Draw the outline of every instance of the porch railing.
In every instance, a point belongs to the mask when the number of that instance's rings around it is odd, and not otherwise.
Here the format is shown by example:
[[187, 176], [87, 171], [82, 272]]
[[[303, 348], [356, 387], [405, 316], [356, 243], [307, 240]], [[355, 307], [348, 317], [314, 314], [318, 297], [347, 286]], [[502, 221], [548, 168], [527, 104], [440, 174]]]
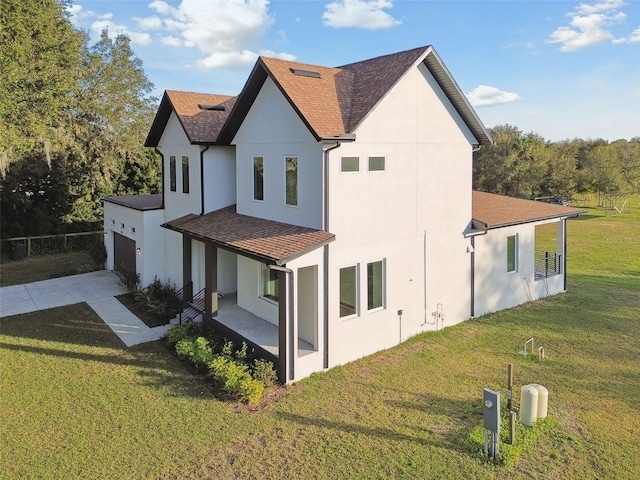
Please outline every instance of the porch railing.
[[184, 299], [184, 288], [179, 292], [182, 296], [183, 300], [183, 304], [180, 312], [178, 316], [180, 325], [182, 323], [183, 317], [189, 314], [194, 314], [194, 313], [199, 315], [204, 314], [205, 308], [205, 289], [200, 290], [200, 291], [193, 295], [192, 300]]
[[535, 279], [540, 279], [549, 277], [554, 275], [561, 274], [561, 258], [562, 256], [553, 252], [548, 252], [537, 252], [535, 256], [535, 263], [534, 267], [535, 275]]

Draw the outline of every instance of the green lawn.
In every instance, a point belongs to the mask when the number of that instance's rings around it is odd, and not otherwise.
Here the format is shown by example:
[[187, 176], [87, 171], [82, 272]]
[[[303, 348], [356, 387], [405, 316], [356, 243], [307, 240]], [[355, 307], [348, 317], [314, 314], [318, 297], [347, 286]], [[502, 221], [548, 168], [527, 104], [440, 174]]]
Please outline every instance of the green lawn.
[[[640, 214], [637, 195], [630, 215], [606, 218], [594, 210], [582, 219], [569, 221], [569, 292], [484, 317], [439, 332], [420, 335], [402, 345], [289, 386], [287, 396], [251, 409], [213, 399], [206, 381], [192, 375], [159, 343], [126, 349], [85, 304], [0, 320], [0, 478], [103, 479], [174, 478], [186, 479], [277, 478], [401, 478], [502, 479], [525, 478], [575, 479], [635, 479], [640, 469], [640, 260], [638, 253]], [[537, 382], [549, 388], [549, 412], [559, 424], [513, 467], [497, 467], [483, 461], [465, 447], [464, 440], [471, 429], [481, 423], [481, 394], [485, 386], [505, 392], [507, 363], [515, 363], [515, 385]], [[541, 363], [517, 354], [525, 339], [532, 337], [545, 348], [547, 359]]]
[[3, 259], [0, 265], [0, 286], [4, 286], [15, 285], [82, 273], [98, 270], [89, 253], [80, 251], [81, 252], [71, 252], [48, 255], [33, 255], [18, 261]]

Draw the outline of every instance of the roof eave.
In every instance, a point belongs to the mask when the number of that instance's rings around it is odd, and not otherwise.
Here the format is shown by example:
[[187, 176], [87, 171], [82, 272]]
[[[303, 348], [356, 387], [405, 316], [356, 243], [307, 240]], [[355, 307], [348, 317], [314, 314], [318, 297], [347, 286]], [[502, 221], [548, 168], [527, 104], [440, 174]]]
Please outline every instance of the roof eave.
[[461, 89], [433, 47], [429, 47], [423, 61], [425, 65], [433, 76], [451, 102], [453, 106], [478, 141], [480, 145], [491, 145], [494, 143], [491, 135], [478, 116]]
[[480, 219], [475, 218], [471, 219], [474, 224], [483, 226], [485, 230], [489, 230], [531, 223], [549, 220], [567, 218], [576, 217], [587, 212], [586, 210], [582, 209], [575, 212], [567, 212], [550, 215], [507, 222], [492, 225]]

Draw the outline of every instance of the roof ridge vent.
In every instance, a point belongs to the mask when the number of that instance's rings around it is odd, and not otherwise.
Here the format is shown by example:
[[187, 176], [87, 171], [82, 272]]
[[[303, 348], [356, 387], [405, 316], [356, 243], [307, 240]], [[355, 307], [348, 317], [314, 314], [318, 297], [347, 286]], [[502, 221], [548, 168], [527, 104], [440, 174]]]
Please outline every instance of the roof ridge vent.
[[225, 105], [219, 104], [198, 104], [198, 106], [201, 110], [214, 111], [225, 111], [226, 109]]
[[311, 70], [300, 69], [291, 67], [290, 70], [294, 75], [309, 77], [314, 78], [321, 78], [321, 76], [320, 72], [315, 71]]

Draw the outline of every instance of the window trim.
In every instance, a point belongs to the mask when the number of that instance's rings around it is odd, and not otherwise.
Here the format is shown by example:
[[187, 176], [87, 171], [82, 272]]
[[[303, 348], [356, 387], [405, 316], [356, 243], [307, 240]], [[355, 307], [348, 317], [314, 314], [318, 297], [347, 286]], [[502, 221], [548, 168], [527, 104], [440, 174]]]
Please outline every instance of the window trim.
[[[368, 159], [368, 172], [382, 172], [386, 171], [386, 157], [384, 156], [369, 156]], [[372, 167], [371, 163], [372, 159], [382, 159], [382, 168], [380, 169], [372, 169]]]
[[[360, 279], [359, 264], [357, 263], [339, 268], [339, 318], [342, 320], [358, 317], [360, 308]], [[353, 308], [353, 312], [345, 315], [342, 314], [342, 299], [343, 301], [342, 292], [342, 271], [351, 268], [355, 269], [353, 278], [354, 282], [353, 288], [354, 298], [354, 306], [348, 305]]]
[[[374, 312], [380, 310], [384, 310], [386, 307], [386, 259], [383, 259], [367, 263], [367, 312]], [[370, 307], [371, 293], [369, 281], [370, 280], [369, 273], [369, 267], [374, 265], [379, 263], [381, 267], [380, 290], [380, 300], [381, 304], [377, 306]], [[372, 288], [374, 285], [371, 285]]]
[[[285, 159], [285, 179], [284, 177], [285, 185], [285, 206], [290, 207], [299, 207], [299, 156], [289, 155], [284, 157]], [[295, 160], [295, 203], [289, 203], [289, 180], [288, 176], [289, 172], [288, 165], [289, 160]]]
[[[507, 235], [506, 260], [506, 270], [508, 274], [517, 273], [519, 264], [518, 259], [518, 233], [511, 235]], [[511, 269], [510, 254], [510, 240], [513, 239], [513, 265]]]
[[182, 166], [181, 170], [182, 176], [182, 193], [186, 194], [190, 194], [190, 180], [189, 175], [190, 161], [189, 156], [182, 155], [181, 166]]
[[[252, 195], [254, 201], [263, 202], [264, 200], [264, 156], [254, 155], [252, 163], [253, 173], [253, 180]], [[258, 177], [257, 172], [256, 160], [260, 159], [260, 177]], [[258, 184], [260, 187], [260, 195], [258, 195]], [[258, 178], [260, 178], [262, 182], [258, 182]]]
[[[356, 173], [360, 171], [359, 164], [360, 157], [358, 156], [342, 156], [340, 160], [340, 172], [343, 173]], [[356, 159], [357, 161], [357, 168], [353, 170], [345, 170], [344, 167], [344, 161], [347, 159]]]

